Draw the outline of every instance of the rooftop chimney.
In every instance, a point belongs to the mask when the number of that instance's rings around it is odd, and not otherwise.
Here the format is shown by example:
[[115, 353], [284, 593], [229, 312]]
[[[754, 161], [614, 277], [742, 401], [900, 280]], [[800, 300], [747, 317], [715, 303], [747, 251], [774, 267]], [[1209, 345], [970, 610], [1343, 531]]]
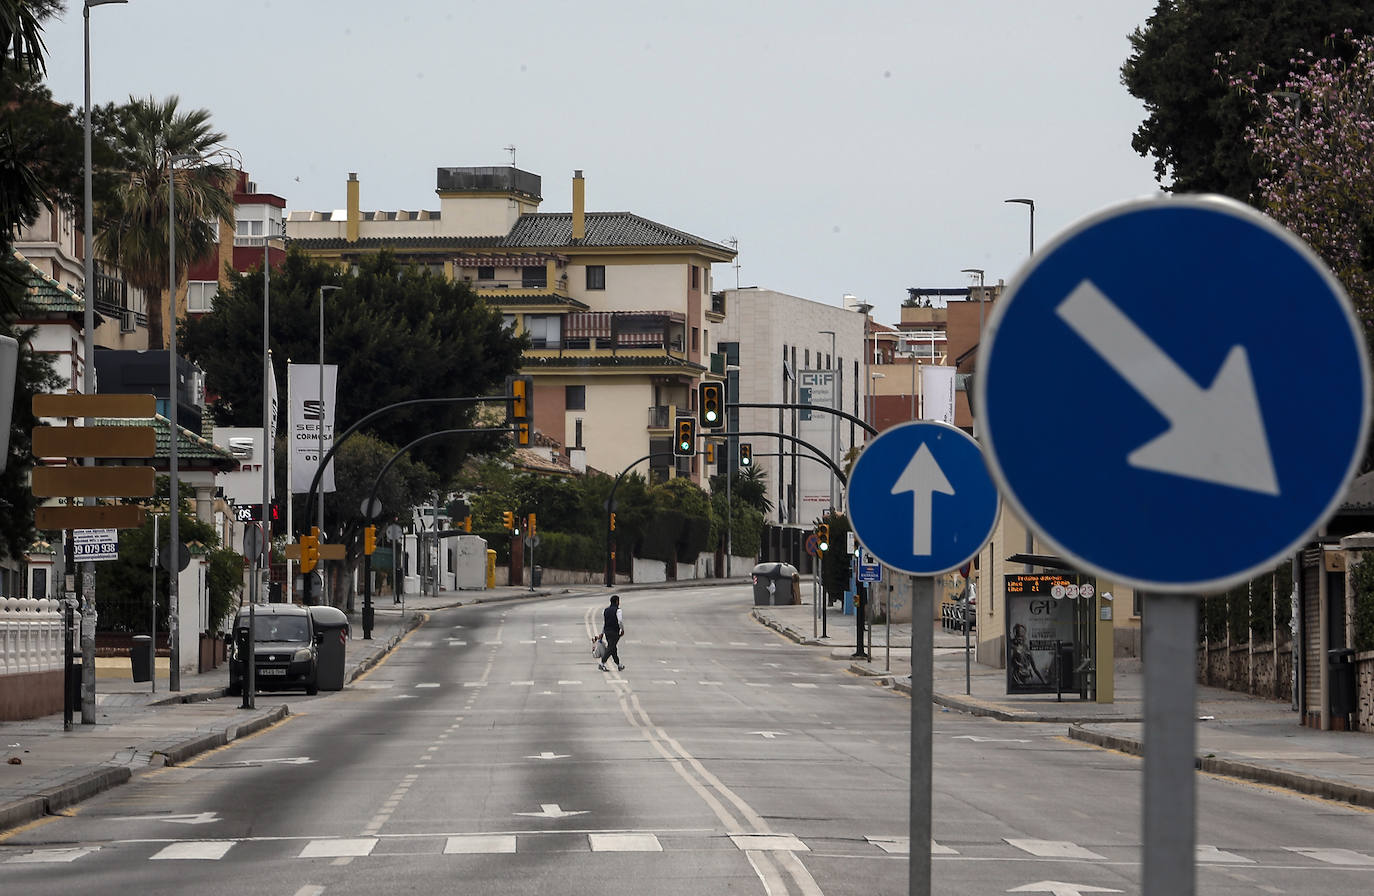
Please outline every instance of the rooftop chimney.
[[351, 243], [357, 242], [359, 238], [361, 217], [359, 196], [360, 186], [356, 172], [350, 172], [347, 187], [347, 207], [346, 240]]
[[575, 242], [581, 242], [585, 237], [585, 183], [582, 170], [574, 171], [573, 184], [572, 239]]

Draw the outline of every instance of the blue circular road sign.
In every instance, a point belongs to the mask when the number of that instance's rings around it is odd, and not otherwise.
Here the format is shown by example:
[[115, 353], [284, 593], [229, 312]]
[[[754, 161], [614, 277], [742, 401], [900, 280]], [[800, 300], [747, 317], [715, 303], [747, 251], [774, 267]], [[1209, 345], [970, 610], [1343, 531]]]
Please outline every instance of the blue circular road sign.
[[978, 444], [960, 429], [935, 421], [910, 421], [886, 430], [864, 448], [850, 473], [846, 498], [848, 518], [858, 541], [882, 563], [894, 569], [915, 575], [933, 575], [955, 570], [979, 552], [995, 528], [1001, 503]]
[[992, 473], [1013, 509], [1077, 566], [1151, 591], [1221, 591], [1269, 569], [1304, 543], [1338, 506], [1363, 454], [1369, 425], [1370, 385], [1364, 333], [1340, 284], [1311, 249], [1268, 217], [1221, 196], [1137, 200], [1103, 210], [1066, 230], [1025, 266], [993, 311], [981, 344], [975, 409]]

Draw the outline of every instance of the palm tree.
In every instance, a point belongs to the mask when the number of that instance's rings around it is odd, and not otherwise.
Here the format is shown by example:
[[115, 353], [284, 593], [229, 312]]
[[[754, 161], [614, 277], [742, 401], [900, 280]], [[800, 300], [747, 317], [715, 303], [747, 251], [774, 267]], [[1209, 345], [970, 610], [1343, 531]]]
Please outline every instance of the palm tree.
[[52, 16], [60, 7], [60, 0], [0, 0], [0, 71], [10, 64], [10, 56], [17, 62], [26, 62], [41, 72], [44, 67], [43, 54], [46, 48], [42, 39], [42, 22]]
[[[224, 219], [232, 220], [234, 171], [228, 151], [220, 145], [227, 137], [211, 128], [209, 110], [178, 111], [179, 97], [172, 96], [161, 102], [153, 98], [131, 98], [129, 103], [115, 110], [114, 123], [106, 135], [119, 159], [120, 172], [111, 198], [101, 210], [95, 245], [98, 256], [117, 262], [132, 285], [141, 288], [148, 301], [149, 345], [155, 348], [167, 345], [160, 294], [168, 282], [168, 175], [174, 169], [175, 188], [177, 283], [188, 264], [199, 259], [216, 244], [215, 224]], [[189, 157], [189, 165], [173, 167], [175, 157]], [[175, 326], [177, 315], [172, 304], [171, 325]]]

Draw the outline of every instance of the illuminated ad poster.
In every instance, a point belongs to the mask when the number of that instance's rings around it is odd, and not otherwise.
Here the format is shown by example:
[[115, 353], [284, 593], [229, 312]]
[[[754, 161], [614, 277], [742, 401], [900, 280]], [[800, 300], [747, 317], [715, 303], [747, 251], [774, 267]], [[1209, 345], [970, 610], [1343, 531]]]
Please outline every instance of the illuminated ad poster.
[[1007, 693], [1056, 693], [1055, 662], [1056, 642], [1072, 644], [1074, 640], [1075, 602], [1080, 588], [1078, 575], [1046, 574], [1005, 575], [1005, 607], [1007, 658]]

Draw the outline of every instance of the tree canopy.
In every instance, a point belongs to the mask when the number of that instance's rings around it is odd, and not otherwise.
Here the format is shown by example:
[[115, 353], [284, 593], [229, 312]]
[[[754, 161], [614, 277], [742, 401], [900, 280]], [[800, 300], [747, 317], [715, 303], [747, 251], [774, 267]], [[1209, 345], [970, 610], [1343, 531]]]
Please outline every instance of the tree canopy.
[[[516, 372], [526, 340], [503, 327], [501, 314], [463, 284], [403, 264], [388, 252], [358, 260], [356, 275], [342, 275], [334, 268], [291, 250], [282, 266], [270, 274], [270, 341], [280, 397], [286, 398], [286, 361], [315, 364], [319, 354], [320, 286], [333, 284], [342, 288], [325, 296], [325, 364], [338, 364], [336, 431], [341, 432], [374, 410], [399, 402], [419, 398], [478, 396], [503, 392], [505, 377]], [[263, 279], [260, 271], [242, 276], [228, 271], [229, 285], [216, 296], [213, 312], [184, 324], [181, 344], [186, 354], [206, 371], [215, 419], [223, 425], [261, 426]], [[432, 432], [473, 426], [477, 405], [434, 406], [392, 413], [375, 422], [377, 435], [401, 446]], [[445, 476], [456, 471], [469, 451], [489, 451], [502, 440], [491, 435], [438, 440], [417, 447], [410, 455]]]
[[1217, 77], [1216, 53], [1232, 54], [1235, 64], [1257, 76], [1253, 86], [1262, 94], [1280, 86], [1300, 48], [1320, 47], [1330, 36], [1351, 28], [1356, 36], [1374, 33], [1374, 5], [1357, 0], [1160, 0], [1153, 15], [1129, 37], [1133, 52], [1121, 68], [1122, 81], [1130, 93], [1144, 103], [1148, 114], [1135, 133], [1131, 144], [1140, 155], [1154, 158], [1155, 176], [1165, 188], [1177, 192], [1219, 192], [1247, 202], [1255, 195], [1262, 169], [1245, 140], [1245, 129], [1255, 121], [1255, 109]]

